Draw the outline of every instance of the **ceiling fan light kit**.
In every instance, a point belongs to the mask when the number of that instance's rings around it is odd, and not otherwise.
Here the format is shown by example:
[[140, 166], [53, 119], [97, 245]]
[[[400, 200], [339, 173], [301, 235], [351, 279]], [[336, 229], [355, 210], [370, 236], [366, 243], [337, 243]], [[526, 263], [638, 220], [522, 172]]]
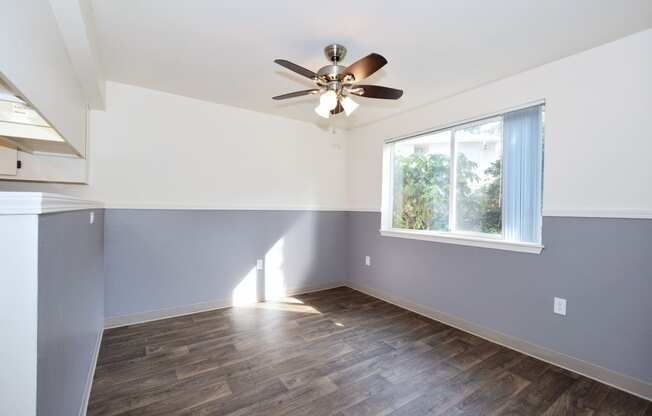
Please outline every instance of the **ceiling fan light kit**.
[[343, 98], [342, 97], [341, 103], [345, 113], [347, 117], [356, 110], [359, 106], [359, 104], [357, 103], [352, 99], [348, 96], [347, 96]]
[[315, 94], [321, 94], [319, 104], [315, 109], [316, 114], [325, 118], [344, 112], [348, 118], [359, 106], [349, 95], [355, 95], [368, 98], [387, 99], [399, 99], [404, 91], [387, 87], [372, 85], [361, 85], [357, 83], [382, 68], [388, 61], [382, 56], [374, 52], [346, 67], [340, 64], [346, 55], [347, 50], [344, 46], [337, 44], [332, 44], [325, 47], [324, 52], [331, 63], [319, 69], [317, 73], [286, 60], [280, 59], [275, 60], [276, 63], [298, 74], [311, 79], [316, 84], [318, 88], [290, 93], [272, 97], [276, 100], [280, 100]]
[[329, 89], [321, 95], [320, 100], [320, 106], [322, 106], [328, 109], [329, 111], [335, 109], [337, 105], [338, 98], [337, 93], [333, 90]]
[[315, 107], [315, 113], [320, 116], [324, 118], [329, 118], [331, 109], [325, 107], [321, 105], [317, 105], [319, 106]]

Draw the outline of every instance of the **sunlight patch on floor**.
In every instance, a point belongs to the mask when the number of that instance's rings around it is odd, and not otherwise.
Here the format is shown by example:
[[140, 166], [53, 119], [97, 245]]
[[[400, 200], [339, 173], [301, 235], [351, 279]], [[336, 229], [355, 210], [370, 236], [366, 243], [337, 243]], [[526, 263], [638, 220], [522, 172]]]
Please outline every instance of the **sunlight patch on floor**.
[[283, 298], [277, 299], [278, 302], [291, 303], [300, 304], [304, 304], [304, 302], [294, 297], [287, 297]]
[[274, 310], [292, 312], [314, 314], [321, 314], [321, 312], [311, 306], [299, 303], [288, 303], [280, 301], [267, 301], [254, 304], [243, 305], [245, 306], [259, 309]]

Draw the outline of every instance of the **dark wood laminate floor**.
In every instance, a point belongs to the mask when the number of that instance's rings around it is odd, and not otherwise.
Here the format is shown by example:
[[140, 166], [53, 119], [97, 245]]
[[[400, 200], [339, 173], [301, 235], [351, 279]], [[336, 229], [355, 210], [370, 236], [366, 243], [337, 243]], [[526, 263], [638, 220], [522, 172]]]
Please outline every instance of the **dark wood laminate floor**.
[[105, 331], [88, 410], [88, 416], [111, 415], [302, 415], [306, 416], [411, 415], [652, 415], [652, 404], [644, 400], [513, 351], [347, 288], [337, 288], [269, 303], [211, 311]]

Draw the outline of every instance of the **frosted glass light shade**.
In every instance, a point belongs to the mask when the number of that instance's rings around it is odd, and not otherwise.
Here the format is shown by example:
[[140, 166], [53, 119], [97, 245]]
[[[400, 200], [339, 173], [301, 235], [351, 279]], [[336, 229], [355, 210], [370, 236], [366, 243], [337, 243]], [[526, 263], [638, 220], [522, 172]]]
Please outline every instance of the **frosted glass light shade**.
[[337, 95], [334, 91], [330, 90], [322, 94], [320, 98], [320, 106], [321, 106], [328, 109], [328, 110], [332, 110], [336, 108], [337, 104]]
[[352, 113], [358, 108], [359, 104], [357, 103], [349, 97], [345, 97], [341, 100], [341, 104], [347, 117]]
[[330, 114], [330, 109], [327, 108], [320, 103], [315, 109], [316, 114], [324, 118], [329, 118]]

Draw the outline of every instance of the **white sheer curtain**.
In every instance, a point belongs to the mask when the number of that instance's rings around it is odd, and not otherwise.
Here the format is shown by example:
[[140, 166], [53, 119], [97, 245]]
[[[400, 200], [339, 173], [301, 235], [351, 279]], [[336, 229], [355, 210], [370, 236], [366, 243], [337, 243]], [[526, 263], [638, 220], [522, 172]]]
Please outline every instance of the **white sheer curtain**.
[[503, 120], [503, 184], [504, 188], [503, 203], [503, 227], [506, 240], [539, 243], [541, 239], [542, 172], [543, 151], [541, 117], [542, 106], [538, 105], [505, 114]]

